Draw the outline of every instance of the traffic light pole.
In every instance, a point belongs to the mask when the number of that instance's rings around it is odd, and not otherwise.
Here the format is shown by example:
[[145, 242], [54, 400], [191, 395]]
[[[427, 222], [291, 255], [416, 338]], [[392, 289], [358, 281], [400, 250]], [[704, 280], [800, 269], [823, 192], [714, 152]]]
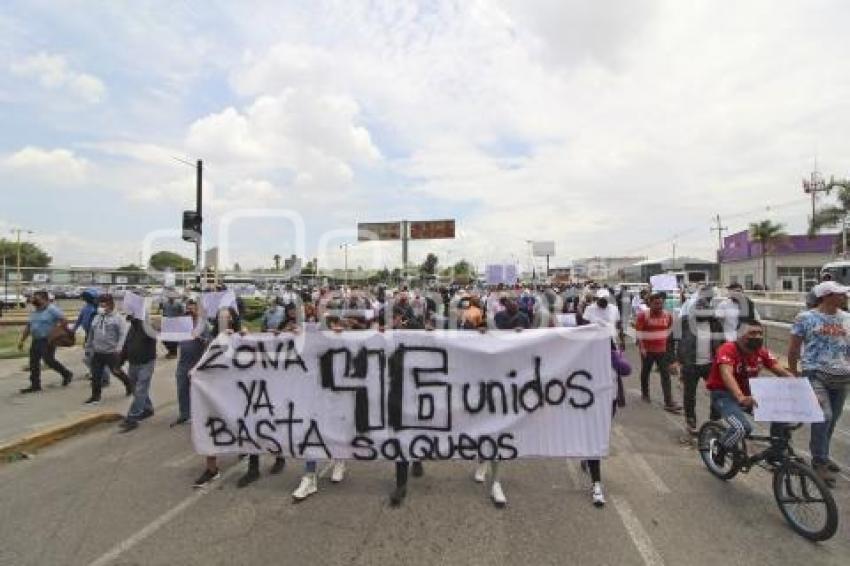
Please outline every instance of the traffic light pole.
[[202, 160], [197, 160], [196, 165], [196, 210], [198, 217], [198, 234], [196, 242], [196, 268], [198, 273], [197, 278], [197, 282], [200, 287], [202, 276], [201, 254], [202, 246], [202, 187], [203, 165]]

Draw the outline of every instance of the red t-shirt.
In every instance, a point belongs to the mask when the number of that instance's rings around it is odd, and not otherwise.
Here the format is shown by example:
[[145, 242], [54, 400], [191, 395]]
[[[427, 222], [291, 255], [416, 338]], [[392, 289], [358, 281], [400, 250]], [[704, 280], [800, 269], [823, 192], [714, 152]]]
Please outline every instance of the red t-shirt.
[[770, 351], [763, 347], [756, 352], [746, 353], [733, 342], [727, 342], [717, 350], [706, 385], [709, 390], [727, 390], [719, 370], [721, 364], [732, 366], [735, 379], [742, 393], [746, 396], [750, 395], [749, 379], [757, 377], [763, 368], [772, 369], [778, 365], [778, 360]]
[[642, 351], [654, 353], [663, 353], [667, 352], [668, 337], [672, 326], [672, 317], [668, 312], [664, 311], [657, 315], [652, 314], [652, 311], [642, 311], [638, 314], [635, 326]]

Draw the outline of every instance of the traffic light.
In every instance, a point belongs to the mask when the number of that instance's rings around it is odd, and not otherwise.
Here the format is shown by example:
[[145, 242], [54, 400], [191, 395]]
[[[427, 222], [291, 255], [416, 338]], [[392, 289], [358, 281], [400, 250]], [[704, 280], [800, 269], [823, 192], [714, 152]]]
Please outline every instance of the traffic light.
[[183, 240], [191, 242], [197, 242], [200, 238], [202, 231], [202, 220], [200, 216], [196, 211], [190, 210], [183, 211], [182, 234]]

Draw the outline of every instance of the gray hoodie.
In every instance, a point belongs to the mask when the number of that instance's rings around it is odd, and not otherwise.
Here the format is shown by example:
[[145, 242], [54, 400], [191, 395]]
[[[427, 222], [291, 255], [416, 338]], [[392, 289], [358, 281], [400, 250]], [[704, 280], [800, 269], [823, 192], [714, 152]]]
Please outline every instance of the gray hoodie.
[[119, 351], [123, 327], [121, 316], [114, 311], [109, 313], [95, 315], [92, 322], [91, 331], [89, 335], [89, 347], [96, 353], [116, 353]]

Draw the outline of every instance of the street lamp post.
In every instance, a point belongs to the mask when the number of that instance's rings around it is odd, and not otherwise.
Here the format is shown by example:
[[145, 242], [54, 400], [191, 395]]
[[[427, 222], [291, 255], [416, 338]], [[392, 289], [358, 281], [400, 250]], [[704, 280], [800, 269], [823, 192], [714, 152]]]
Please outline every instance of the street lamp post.
[[344, 243], [339, 246], [339, 248], [344, 250], [344, 283], [347, 288], [348, 285], [348, 249], [351, 244], [349, 243]]
[[[21, 286], [22, 281], [21, 266], [21, 233], [31, 234], [35, 233], [30, 230], [18, 228], [14, 228], [10, 232], [16, 234], [16, 260], [17, 280], [16, 278], [17, 295], [22, 297]], [[17, 301], [17, 296], [15, 300]]]

